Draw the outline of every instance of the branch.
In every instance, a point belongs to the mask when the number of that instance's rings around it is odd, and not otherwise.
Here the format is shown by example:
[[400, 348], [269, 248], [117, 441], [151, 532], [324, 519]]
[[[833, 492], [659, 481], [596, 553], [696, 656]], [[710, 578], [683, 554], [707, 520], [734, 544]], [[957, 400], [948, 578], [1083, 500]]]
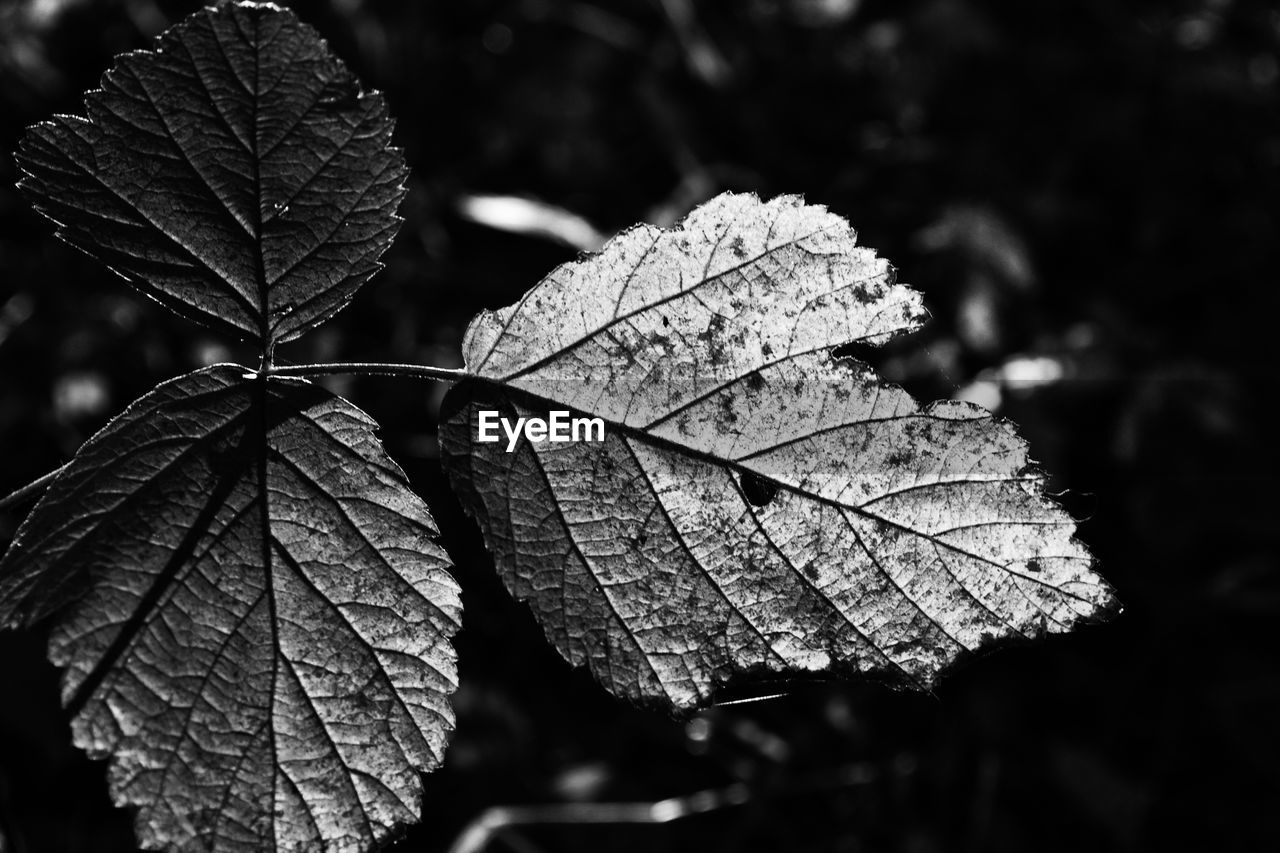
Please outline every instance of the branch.
[[59, 468], [44, 475], [0, 499], [0, 511], [22, 503], [30, 498], [39, 496], [50, 485], [53, 480], [67, 468], [70, 463], [66, 463]]
[[465, 368], [447, 368], [423, 365], [384, 363], [356, 363], [334, 363], [308, 364], [289, 366], [273, 366], [267, 371], [268, 375], [304, 377], [343, 374], [383, 376], [392, 376], [449, 381], [460, 381], [469, 375]]
[[[386, 363], [354, 363], [327, 363], [286, 366], [273, 366], [264, 371], [267, 375], [305, 377], [344, 374], [391, 376], [447, 381], [460, 381], [469, 375], [464, 368], [447, 368], [423, 365]], [[46, 474], [0, 499], [0, 510], [8, 509], [42, 493], [49, 485], [67, 466], [63, 466]]]
[[[651, 802], [607, 803], [555, 803], [521, 806], [500, 806], [488, 808], [466, 825], [447, 853], [481, 853], [492, 840], [504, 831], [518, 827], [554, 824], [661, 824], [695, 815], [746, 804], [753, 799], [804, 797], [826, 790], [870, 785], [882, 775], [879, 767], [866, 762], [855, 762], [822, 771], [788, 782], [785, 786], [751, 789], [744, 783], [736, 783], [723, 788], [705, 790], [682, 796]], [[894, 771], [904, 775], [913, 772], [913, 768], [905, 767]]]
[[719, 789], [706, 790], [683, 796], [651, 802], [613, 803], [556, 803], [527, 806], [500, 806], [487, 809], [467, 825], [449, 849], [449, 853], [480, 853], [497, 834], [510, 827], [546, 824], [661, 824], [693, 815], [745, 804], [750, 798], [747, 787], [741, 783]]
[[709, 38], [699, 23], [692, 0], [660, 0], [660, 4], [672, 26], [679, 47], [683, 50], [686, 63], [690, 71], [713, 89], [723, 88], [733, 77], [733, 69], [724, 56]]

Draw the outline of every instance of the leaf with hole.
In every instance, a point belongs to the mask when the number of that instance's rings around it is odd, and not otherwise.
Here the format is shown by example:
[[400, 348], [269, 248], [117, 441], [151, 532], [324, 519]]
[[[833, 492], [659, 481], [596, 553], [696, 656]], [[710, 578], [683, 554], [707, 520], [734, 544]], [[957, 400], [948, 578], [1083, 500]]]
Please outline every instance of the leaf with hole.
[[176, 311], [257, 343], [266, 352], [336, 313], [376, 270], [401, 221], [396, 215], [407, 173], [400, 150], [388, 147], [393, 124], [380, 94], [366, 92], [311, 28], [300, 23], [292, 13], [269, 4], [228, 3], [197, 12], [159, 37], [154, 49], [124, 54], [85, 100], [86, 117], [62, 115], [31, 128], [19, 147], [20, 185], [38, 210], [58, 224], [58, 236], [107, 264], [143, 292]]
[[[1112, 594], [1074, 534], [1075, 522], [1044, 494], [1044, 477], [1030, 464], [1025, 443], [1009, 424], [970, 404], [944, 403], [923, 407], [862, 364], [830, 353], [849, 344], [877, 345], [919, 326], [925, 315], [918, 299], [839, 217], [788, 195], [764, 204], [753, 196], [725, 194], [699, 207], [674, 231], [640, 225], [615, 238], [596, 256], [560, 267], [511, 307], [477, 316], [466, 333], [463, 350], [471, 379], [449, 391], [441, 426], [442, 452], [452, 484], [480, 525], [509, 590], [528, 603], [559, 651], [619, 695], [680, 710], [706, 705], [727, 685], [813, 674], [869, 675], [927, 688], [955, 658], [1003, 639], [1066, 630], [1113, 607]], [[476, 439], [480, 411], [496, 411], [513, 421], [557, 409], [604, 419], [604, 442], [519, 441], [515, 451]]]
[[136, 825], [144, 847], [232, 851], [367, 849], [420, 814], [421, 772], [439, 766], [453, 719], [448, 699], [457, 684], [451, 637], [460, 624], [460, 599], [431, 516], [376, 440], [373, 421], [349, 403], [301, 380], [244, 378], [244, 369], [224, 364], [166, 382], [139, 400], [83, 446], [20, 528], [0, 567], [0, 627], [50, 623], [50, 658], [64, 668], [63, 699], [73, 713], [74, 742], [94, 757], [111, 757], [109, 784], [116, 802], [138, 806]]

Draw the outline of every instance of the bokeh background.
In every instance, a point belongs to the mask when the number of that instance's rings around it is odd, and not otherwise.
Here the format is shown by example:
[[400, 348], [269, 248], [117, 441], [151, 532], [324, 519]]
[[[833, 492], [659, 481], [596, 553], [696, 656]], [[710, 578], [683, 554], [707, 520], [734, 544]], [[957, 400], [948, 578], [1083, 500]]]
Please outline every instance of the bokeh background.
[[[381, 421], [385, 443], [436, 511], [465, 594], [457, 731], [444, 768], [426, 778], [424, 822], [393, 845], [400, 852], [445, 850], [466, 823], [490, 806], [656, 800], [707, 790], [747, 791], [747, 801], [659, 826], [546, 825], [502, 834], [491, 851], [1131, 851], [1280, 849], [1280, 661], [1272, 644], [1280, 613], [1276, 501], [1276, 302], [1280, 200], [1280, 7], [1260, 0], [1037, 0], [883, 0], [469, 0], [465, 3], [336, 0], [292, 4], [369, 85], [387, 93], [413, 173], [401, 231], [382, 272], [338, 318], [279, 353], [284, 360], [383, 360], [455, 365], [464, 324], [477, 309], [509, 304], [555, 265], [637, 220], [669, 224], [717, 191], [797, 192], [842, 214], [924, 294], [935, 318], [925, 331], [872, 358], [883, 372], [921, 396], [971, 398], [1017, 421], [1127, 608], [1113, 623], [983, 656], [956, 668], [932, 696], [847, 684], [798, 684], [788, 696], [720, 707], [683, 721], [628, 707], [561, 662], [524, 608], [507, 598], [478, 537], [443, 484], [434, 433], [441, 388], [404, 379], [338, 379], [333, 386]], [[0, 491], [6, 492], [57, 466], [113, 414], [159, 381], [216, 360], [253, 360], [243, 347], [173, 317], [62, 243], [12, 188], [16, 175], [8, 154], [0, 159]], [[39, 635], [0, 634], [0, 852], [132, 850], [128, 814], [109, 806], [102, 767], [75, 751]], [[0, 0], [0, 149], [11, 153], [26, 126], [56, 112], [73, 112], [116, 52], [139, 47], [199, 4], [156, 0]], [[21, 517], [0, 513], [0, 537], [7, 541]]]

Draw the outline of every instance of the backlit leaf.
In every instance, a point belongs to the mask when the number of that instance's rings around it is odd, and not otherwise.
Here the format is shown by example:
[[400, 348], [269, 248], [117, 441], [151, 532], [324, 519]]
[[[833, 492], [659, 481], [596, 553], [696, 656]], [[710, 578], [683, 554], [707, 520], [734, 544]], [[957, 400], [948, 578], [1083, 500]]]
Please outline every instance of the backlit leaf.
[[188, 851], [365, 850], [420, 814], [421, 772], [438, 766], [454, 719], [447, 699], [456, 686], [455, 658], [449, 639], [459, 625], [460, 601], [430, 515], [374, 437], [374, 422], [345, 401], [305, 381], [245, 378], [243, 368], [223, 364], [167, 382], [136, 402], [82, 447], [24, 523], [0, 566], [0, 626], [26, 626], [48, 619], [50, 658], [65, 669], [62, 697], [73, 713], [74, 742], [94, 757], [111, 757], [109, 784], [115, 801], [139, 807], [136, 824], [143, 846]]
[[85, 100], [86, 117], [60, 116], [30, 129], [17, 154], [24, 177], [20, 184], [37, 209], [58, 224], [59, 237], [105, 262], [139, 289], [172, 309], [251, 340], [268, 350], [332, 316], [375, 271], [401, 220], [395, 215], [407, 173], [400, 150], [388, 147], [392, 128], [382, 96], [366, 92], [317, 35], [288, 11], [269, 4], [234, 3], [201, 10], [159, 37], [153, 50], [124, 54]]
[[[475, 318], [463, 345], [470, 380], [451, 390], [440, 429], [446, 468], [467, 509], [477, 518], [510, 591], [530, 604], [555, 647], [618, 694], [683, 710], [705, 704], [726, 684], [805, 674], [870, 675], [927, 688], [956, 657], [1001, 639], [1063, 631], [1112, 607], [1112, 595], [1074, 534], [1075, 522], [1043, 494], [1044, 481], [1011, 425], [970, 404], [942, 403], [924, 407], [856, 361], [832, 358], [831, 349], [852, 343], [877, 345], [918, 326], [925, 316], [917, 293], [895, 282], [889, 264], [857, 245], [844, 220], [793, 196], [762, 203], [753, 196], [723, 195], [698, 208], [674, 231], [640, 225], [610, 242], [599, 255], [558, 268], [515, 306]], [[535, 442], [478, 442], [479, 413], [487, 409], [513, 419], [561, 410], [604, 419], [604, 442]]]

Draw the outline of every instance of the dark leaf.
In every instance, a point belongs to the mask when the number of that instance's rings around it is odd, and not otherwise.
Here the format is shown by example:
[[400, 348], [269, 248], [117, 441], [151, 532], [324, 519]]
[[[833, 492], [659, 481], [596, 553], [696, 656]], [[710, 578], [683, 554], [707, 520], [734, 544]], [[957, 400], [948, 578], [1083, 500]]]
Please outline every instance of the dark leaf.
[[[726, 683], [809, 673], [871, 674], [925, 687], [957, 656], [1001, 639], [1062, 631], [1112, 605], [1110, 589], [1094, 572], [1070, 517], [1042, 494], [1044, 482], [1011, 426], [968, 404], [943, 403], [924, 408], [859, 363], [831, 358], [830, 349], [851, 343], [878, 344], [918, 326], [925, 316], [916, 292], [895, 283], [890, 266], [862, 247], [843, 219], [789, 196], [764, 204], [753, 196], [723, 195], [697, 209], [676, 231], [640, 226], [611, 241], [599, 255], [559, 268], [512, 307], [477, 317], [467, 332], [463, 350], [472, 379], [451, 390], [442, 422], [442, 446], [450, 479], [481, 526], [508, 587], [531, 606], [556, 648], [620, 695], [686, 709], [705, 704]], [[513, 420], [564, 410], [605, 420], [604, 442], [520, 441], [509, 455], [506, 442], [477, 442], [480, 411], [492, 409]]]
[[137, 288], [178, 312], [255, 341], [265, 349], [298, 335], [337, 312], [379, 267], [378, 259], [393, 238], [401, 220], [395, 215], [407, 173], [400, 150], [388, 147], [393, 126], [381, 95], [361, 92], [358, 82], [317, 36], [288, 11], [272, 5], [237, 3], [201, 10], [160, 36], [153, 50], [124, 54], [85, 100], [86, 117], [61, 116], [31, 128], [16, 155], [25, 175], [20, 184], [38, 210], [57, 223], [59, 237], [108, 264]]
[[74, 742], [95, 757], [112, 757], [109, 784], [116, 802], [138, 806], [137, 828], [144, 846], [180, 850], [363, 850], [420, 815], [420, 772], [438, 766], [454, 719], [447, 699], [457, 683], [450, 637], [459, 625], [460, 601], [429, 512], [375, 438], [373, 421], [345, 401], [307, 382], [243, 377], [244, 369], [224, 364], [167, 382], [136, 402], [83, 447], [26, 520], [0, 566], [0, 624], [13, 627], [51, 620], [50, 658], [65, 669], [62, 698], [73, 713]]

